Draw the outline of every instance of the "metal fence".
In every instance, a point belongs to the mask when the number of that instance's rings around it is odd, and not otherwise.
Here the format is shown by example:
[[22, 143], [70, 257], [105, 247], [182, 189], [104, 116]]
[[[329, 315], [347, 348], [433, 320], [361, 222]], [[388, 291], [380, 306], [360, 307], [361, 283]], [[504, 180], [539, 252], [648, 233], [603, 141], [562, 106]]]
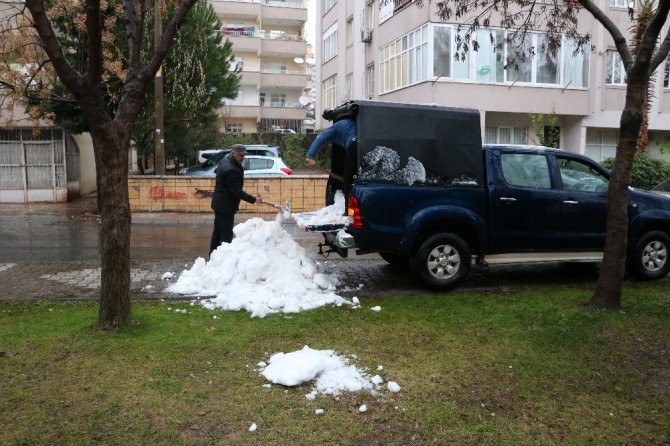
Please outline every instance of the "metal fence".
[[0, 191], [25, 191], [26, 201], [30, 201], [29, 191], [56, 191], [67, 187], [64, 131], [60, 129], [0, 129]]

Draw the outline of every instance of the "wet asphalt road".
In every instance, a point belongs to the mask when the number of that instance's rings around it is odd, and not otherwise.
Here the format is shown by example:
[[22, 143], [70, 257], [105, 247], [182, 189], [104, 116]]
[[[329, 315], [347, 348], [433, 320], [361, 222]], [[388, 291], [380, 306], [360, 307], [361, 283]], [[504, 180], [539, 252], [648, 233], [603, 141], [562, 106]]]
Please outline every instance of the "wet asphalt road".
[[[96, 282], [99, 287], [99, 219], [95, 211], [95, 199], [81, 199], [71, 203], [57, 204], [0, 204], [0, 278], [1, 300], [48, 298], [96, 298]], [[207, 257], [213, 219], [211, 214], [139, 213], [133, 215], [131, 238], [131, 265], [133, 296], [139, 298], [176, 297], [161, 292], [167, 285], [160, 279], [164, 272], [178, 273], [191, 266], [196, 257]], [[346, 295], [370, 296], [377, 295], [408, 295], [426, 292], [408, 272], [389, 266], [376, 255], [354, 256], [344, 260], [335, 254], [325, 259], [318, 254], [318, 244], [322, 239], [321, 235], [306, 232], [294, 224], [284, 224], [285, 229], [329, 272], [338, 274], [342, 283], [337, 292]], [[548, 265], [511, 265], [485, 268], [474, 266], [469, 276], [459, 288], [504, 292], [511, 288], [542, 286], [546, 284], [562, 284], [581, 285], [592, 290], [598, 278], [598, 267], [593, 265]], [[238, 221], [257, 216], [238, 214]], [[267, 220], [275, 218], [271, 213], [259, 216]]]

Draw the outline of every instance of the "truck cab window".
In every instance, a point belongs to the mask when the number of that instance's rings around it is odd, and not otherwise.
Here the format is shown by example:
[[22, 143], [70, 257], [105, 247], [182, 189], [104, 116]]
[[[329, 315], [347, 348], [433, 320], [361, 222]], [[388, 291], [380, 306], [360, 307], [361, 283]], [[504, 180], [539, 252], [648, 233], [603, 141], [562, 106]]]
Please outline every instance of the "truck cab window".
[[608, 179], [599, 172], [589, 165], [580, 161], [572, 159], [557, 157], [557, 161], [559, 168], [564, 189], [568, 191], [595, 192], [599, 193], [606, 192], [608, 188]]
[[512, 186], [543, 189], [547, 189], [551, 188], [551, 182], [549, 168], [547, 160], [545, 156], [540, 154], [512, 153], [505, 153], [501, 155], [501, 162], [503, 174], [506, 183]]

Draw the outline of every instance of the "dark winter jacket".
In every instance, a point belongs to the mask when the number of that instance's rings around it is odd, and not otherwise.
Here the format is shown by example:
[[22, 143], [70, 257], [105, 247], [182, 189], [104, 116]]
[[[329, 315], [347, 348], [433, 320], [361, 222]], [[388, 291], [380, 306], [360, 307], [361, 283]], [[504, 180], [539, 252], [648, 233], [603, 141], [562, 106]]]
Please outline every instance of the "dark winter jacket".
[[237, 212], [239, 209], [239, 204], [241, 200], [254, 204], [257, 198], [243, 191], [244, 173], [243, 167], [229, 154], [219, 163], [216, 175], [216, 183], [211, 205], [212, 209], [216, 212]]

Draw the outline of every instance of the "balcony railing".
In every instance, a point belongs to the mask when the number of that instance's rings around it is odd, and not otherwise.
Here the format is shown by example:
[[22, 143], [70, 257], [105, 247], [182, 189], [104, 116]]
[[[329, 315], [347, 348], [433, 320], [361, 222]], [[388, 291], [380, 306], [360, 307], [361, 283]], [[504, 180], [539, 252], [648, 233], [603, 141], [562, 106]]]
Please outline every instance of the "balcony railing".
[[237, 106], [254, 107], [277, 108], [302, 109], [306, 109], [308, 105], [303, 105], [298, 102], [285, 102], [283, 103], [279, 102], [251, 103], [247, 102], [241, 103], [234, 100], [232, 101], [227, 101], [222, 105], [229, 106]]
[[211, 0], [212, 3], [237, 2], [235, 3], [250, 3], [276, 7], [297, 8], [306, 8], [306, 4], [305, 0], [291, 1], [269, 0]]
[[267, 32], [264, 30], [253, 31], [249, 30], [241, 30], [224, 29], [217, 31], [228, 37], [250, 37], [275, 40], [297, 41], [302, 42], [307, 40], [302, 36], [296, 35], [282, 34]]
[[305, 67], [301, 70], [284, 70], [286, 71], [279, 70], [265, 69], [261, 69], [260, 72], [264, 74], [279, 74], [300, 75], [307, 75], [307, 71]]
[[306, 104], [304, 106], [297, 102], [292, 102], [294, 103], [288, 102], [265, 102], [264, 104], [260, 104], [261, 107], [278, 108], [306, 108]]

